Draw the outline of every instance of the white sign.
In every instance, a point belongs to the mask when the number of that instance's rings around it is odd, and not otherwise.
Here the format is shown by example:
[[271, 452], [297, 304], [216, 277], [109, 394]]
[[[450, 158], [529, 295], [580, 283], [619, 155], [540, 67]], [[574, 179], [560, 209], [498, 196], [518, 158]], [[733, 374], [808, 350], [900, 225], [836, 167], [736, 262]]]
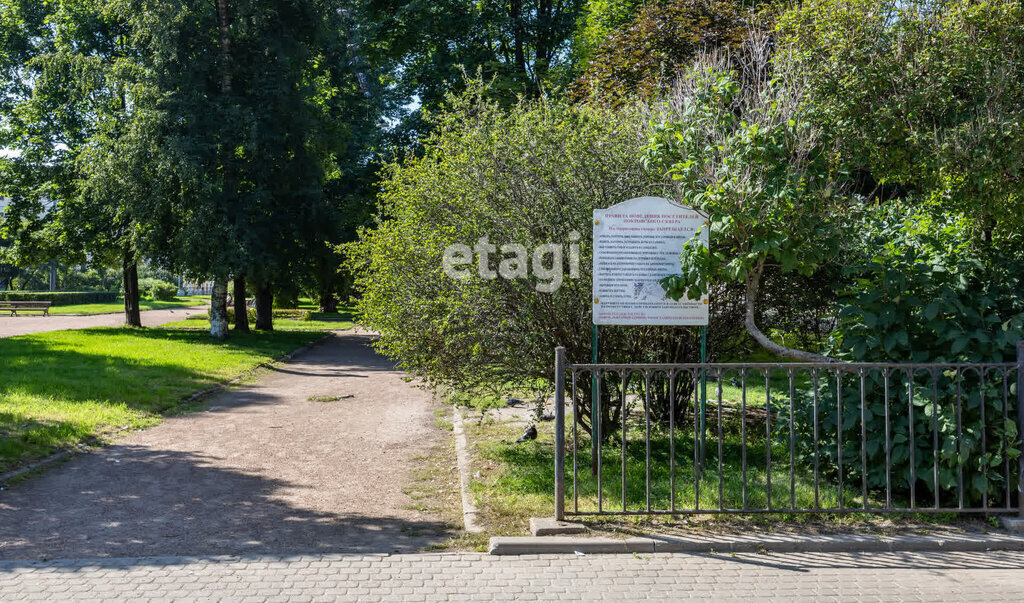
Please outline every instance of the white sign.
[[594, 210], [593, 235], [593, 322], [597, 325], [708, 325], [708, 296], [698, 300], [682, 299], [676, 302], [667, 297], [659, 280], [680, 272], [680, 254], [685, 243], [697, 237], [704, 246], [708, 246], [707, 217], [700, 212], [659, 197], [643, 197], [629, 200], [605, 209]]

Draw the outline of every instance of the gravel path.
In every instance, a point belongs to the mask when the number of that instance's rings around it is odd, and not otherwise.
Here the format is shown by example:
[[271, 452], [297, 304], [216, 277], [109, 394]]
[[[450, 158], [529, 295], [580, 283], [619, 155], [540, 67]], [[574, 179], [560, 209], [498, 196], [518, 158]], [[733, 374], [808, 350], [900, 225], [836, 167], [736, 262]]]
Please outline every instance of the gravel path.
[[[51, 316], [25, 315], [13, 317], [6, 314], [0, 315], [0, 338], [46, 332], [97, 327], [111, 327], [124, 325], [124, 313], [112, 313], [87, 316], [75, 315]], [[143, 326], [155, 326], [186, 319], [189, 315], [206, 313], [207, 308], [202, 306], [163, 310], [149, 310], [140, 312]]]
[[[415, 456], [428, 449], [441, 434], [434, 424], [429, 394], [408, 385], [390, 363], [369, 349], [370, 335], [343, 332], [307, 350], [257, 382], [217, 396], [207, 411], [170, 419], [150, 430], [133, 433], [106, 447], [0, 492], [0, 559], [275, 553], [385, 553], [415, 551], [442, 538], [447, 526], [408, 508], [412, 502], [403, 492]], [[345, 396], [333, 402], [309, 401], [310, 396]]]

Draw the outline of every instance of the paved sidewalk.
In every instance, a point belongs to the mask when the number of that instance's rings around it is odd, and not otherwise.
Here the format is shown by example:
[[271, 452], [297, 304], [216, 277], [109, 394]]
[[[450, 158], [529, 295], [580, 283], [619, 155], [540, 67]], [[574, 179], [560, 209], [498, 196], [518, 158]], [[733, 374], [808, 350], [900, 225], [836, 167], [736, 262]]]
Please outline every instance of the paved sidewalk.
[[[0, 316], [0, 338], [47, 332], [95, 327], [109, 327], [122, 326], [124, 322], [124, 312], [83, 316], [68, 315], [58, 316], [45, 316], [29, 315], [13, 317], [6, 315]], [[148, 310], [140, 312], [143, 326], [151, 327], [186, 319], [190, 315], [207, 313], [206, 307], [199, 306], [192, 308], [183, 308], [163, 310]]]
[[390, 555], [214, 558], [141, 558], [38, 562], [0, 562], [0, 600], [124, 601], [187, 600], [287, 601], [382, 600], [665, 600], [704, 599], [725, 600], [988, 601], [1020, 601], [1024, 588], [1024, 553], [776, 554], [723, 556], [686, 554], [498, 557], [470, 553]]

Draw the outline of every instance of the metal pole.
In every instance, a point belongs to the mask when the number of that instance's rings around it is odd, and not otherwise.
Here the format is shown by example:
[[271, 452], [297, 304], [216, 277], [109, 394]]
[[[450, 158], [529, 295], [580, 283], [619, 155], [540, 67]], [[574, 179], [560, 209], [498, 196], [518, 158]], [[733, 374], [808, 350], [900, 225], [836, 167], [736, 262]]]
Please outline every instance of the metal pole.
[[[591, 370], [592, 382], [591, 421], [591, 445], [592, 449], [591, 460], [591, 465], [592, 475], [597, 475], [598, 467], [598, 458], [600, 443], [600, 418], [598, 414], [599, 378], [596, 370]], [[598, 362], [598, 356], [599, 336], [598, 327], [596, 324], [592, 326], [592, 355], [591, 362], [596, 365]]]
[[[699, 421], [700, 423], [700, 435], [699, 450], [700, 467], [702, 470], [705, 462], [706, 446], [706, 413], [707, 391], [707, 377], [705, 368], [702, 366], [700, 376], [701, 400]], [[707, 326], [701, 327], [701, 364], [707, 364]]]
[[[1017, 423], [1018, 441], [1024, 442], [1024, 341], [1018, 341], [1016, 346], [1017, 368], [1017, 407], [1016, 411], [1017, 419]], [[1018, 457], [1018, 480], [1017, 484], [1018, 498], [1018, 511], [1019, 517], [1024, 518], [1024, 453]]]
[[555, 520], [560, 521], [564, 520], [565, 491], [564, 478], [564, 455], [565, 451], [564, 438], [565, 419], [564, 400], [565, 368], [565, 347], [557, 347], [555, 351], [555, 397], [554, 401], [555, 409]]

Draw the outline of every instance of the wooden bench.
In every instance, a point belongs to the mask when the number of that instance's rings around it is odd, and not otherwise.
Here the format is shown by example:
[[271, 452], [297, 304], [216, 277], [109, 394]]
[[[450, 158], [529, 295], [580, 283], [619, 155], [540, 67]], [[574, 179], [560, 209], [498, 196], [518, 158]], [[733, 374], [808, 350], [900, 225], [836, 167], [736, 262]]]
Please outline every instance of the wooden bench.
[[52, 304], [52, 301], [0, 301], [0, 312], [5, 312], [9, 311], [11, 316], [16, 316], [19, 311], [23, 312], [27, 311], [42, 312], [43, 315], [48, 316], [49, 309]]

